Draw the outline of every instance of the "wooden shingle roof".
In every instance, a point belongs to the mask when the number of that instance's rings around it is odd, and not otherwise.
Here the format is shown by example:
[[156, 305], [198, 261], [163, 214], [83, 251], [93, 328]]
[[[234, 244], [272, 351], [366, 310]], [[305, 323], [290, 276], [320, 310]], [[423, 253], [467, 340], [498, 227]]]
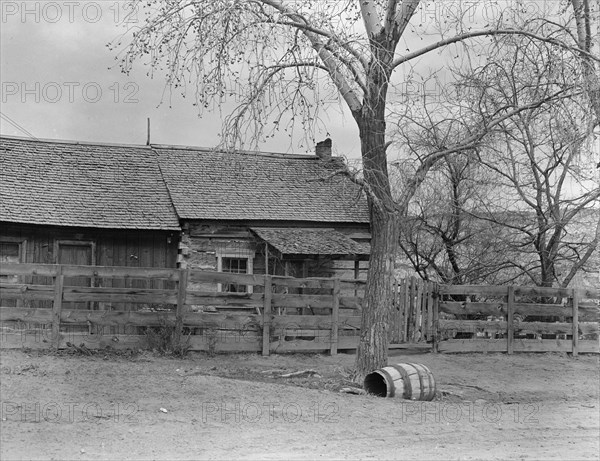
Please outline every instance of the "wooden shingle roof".
[[341, 167], [337, 159], [326, 161], [310, 155], [267, 154], [261, 153], [227, 153], [208, 150], [172, 148], [164, 146], [153, 146], [159, 157], [162, 172], [178, 215], [183, 219], [291, 221], [303, 221], [337, 223], [369, 223], [367, 203], [359, 187], [346, 178], [339, 175], [330, 177]]
[[357, 258], [369, 259], [370, 251], [370, 245], [366, 243], [360, 243], [333, 229], [312, 229], [290, 228], [266, 228], [254, 227], [250, 229], [262, 240], [268, 243], [283, 256], [288, 257], [333, 256], [337, 257], [351, 255]]
[[0, 137], [0, 221], [67, 226], [125, 229], [177, 230], [181, 220], [292, 221], [339, 223], [369, 223], [366, 200], [359, 187], [343, 176], [331, 176], [340, 166], [337, 160], [322, 160], [315, 156], [240, 152], [228, 153], [205, 149], [169, 146], [126, 146]]
[[0, 221], [37, 224], [101, 228], [173, 230], [179, 229], [179, 222], [156, 162], [155, 155], [151, 149], [145, 147], [100, 145], [51, 141], [42, 141], [3, 137], [0, 140]]

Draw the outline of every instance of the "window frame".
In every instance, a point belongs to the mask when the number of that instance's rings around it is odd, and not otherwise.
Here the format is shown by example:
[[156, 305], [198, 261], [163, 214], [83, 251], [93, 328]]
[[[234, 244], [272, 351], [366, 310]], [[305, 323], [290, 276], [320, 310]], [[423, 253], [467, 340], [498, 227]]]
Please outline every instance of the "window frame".
[[22, 237], [0, 237], [0, 243], [17, 244], [19, 249], [18, 252], [18, 256], [19, 260], [18, 263], [25, 263], [26, 259], [26, 255], [27, 239]]
[[[6, 237], [2, 236], [4, 237], [0, 237], [0, 243], [5, 244], [14, 244], [18, 245], [18, 259], [17, 263], [22, 264], [26, 262], [27, 246], [27, 239], [23, 237]], [[15, 276], [12, 281], [8, 281], [8, 276], [2, 276], [2, 278], [6, 277], [5, 283], [11, 283], [18, 284], [23, 283], [23, 276]], [[23, 307], [23, 299], [17, 299], [15, 303], [15, 307]]]
[[[223, 272], [223, 259], [226, 258], [244, 260], [246, 260], [246, 274], [251, 275], [254, 273], [253, 263], [255, 256], [255, 251], [249, 250], [237, 250], [233, 251], [216, 251], [217, 263], [217, 272], [225, 273], [227, 272]], [[253, 294], [253, 285], [246, 285], [246, 293]], [[223, 289], [223, 284], [219, 283], [217, 285], [217, 292], [225, 292]]]

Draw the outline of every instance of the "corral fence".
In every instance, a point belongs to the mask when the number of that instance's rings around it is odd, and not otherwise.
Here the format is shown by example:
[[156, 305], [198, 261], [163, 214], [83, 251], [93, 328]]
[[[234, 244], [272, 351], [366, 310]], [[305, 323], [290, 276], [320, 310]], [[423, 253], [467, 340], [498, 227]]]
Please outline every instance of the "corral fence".
[[351, 280], [283, 277], [267, 275], [235, 274], [200, 270], [3, 263], [0, 268], [0, 347], [58, 348], [79, 347], [83, 344], [87, 349], [116, 348], [144, 348], [149, 346], [148, 330], [174, 329], [179, 331], [189, 350], [222, 351], [256, 351], [267, 355], [273, 352], [326, 351], [335, 354], [340, 349], [356, 349], [360, 327], [361, 294], [365, 281]]
[[599, 353], [600, 291], [591, 289], [509, 286], [441, 285], [414, 278], [410, 278], [398, 282], [396, 301], [396, 317], [392, 339], [400, 342], [419, 343], [424, 341], [432, 344], [434, 352], [446, 352], [546, 352]]
[[[220, 352], [261, 352], [265, 355], [281, 352], [336, 352], [357, 348], [365, 281], [324, 278], [296, 278], [267, 275], [236, 274], [189, 269], [174, 269], [2, 263], [0, 267], [0, 348], [57, 348], [118, 349], [151, 347], [152, 332], [175, 331], [189, 350]], [[390, 331], [390, 348], [414, 347], [443, 352], [499, 351], [562, 352], [598, 352], [599, 293], [593, 290], [524, 287], [444, 286], [414, 278], [397, 281]]]

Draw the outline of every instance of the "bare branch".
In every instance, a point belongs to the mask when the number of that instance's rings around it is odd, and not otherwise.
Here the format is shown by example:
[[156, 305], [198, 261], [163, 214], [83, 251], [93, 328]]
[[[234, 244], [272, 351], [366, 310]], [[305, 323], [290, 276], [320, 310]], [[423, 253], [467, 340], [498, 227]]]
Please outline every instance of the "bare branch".
[[551, 38], [538, 35], [527, 31], [507, 29], [508, 30], [488, 29], [489, 30], [475, 31], [462, 34], [457, 36], [442, 40], [396, 59], [392, 63], [392, 68], [395, 68], [404, 63], [442, 47], [455, 43], [462, 42], [469, 39], [481, 36], [519, 35], [529, 37], [542, 42], [548, 43], [572, 52], [583, 55], [592, 60], [600, 63], [600, 58], [585, 50], [567, 44], [561, 41]]
[[[396, 24], [397, 30], [396, 32], [399, 37], [403, 35], [411, 19], [415, 13], [420, 2], [420, 0], [402, 0], [401, 6], [399, 10], [396, 14], [394, 20]], [[393, 63], [392, 64], [392, 69], [397, 66]]]
[[594, 238], [589, 244], [586, 251], [583, 256], [581, 256], [577, 262], [573, 264], [569, 272], [562, 282], [561, 287], [567, 287], [575, 276], [588, 262], [593, 254], [598, 251], [598, 248], [600, 244], [600, 208], [597, 212], [598, 216], [598, 221], [596, 225], [595, 234]]
[[373, 189], [370, 183], [366, 181], [360, 176], [358, 171], [352, 172], [345, 164], [344, 167], [336, 170], [327, 175], [327, 176], [309, 180], [310, 181], [326, 181], [336, 176], [344, 176], [354, 183], [360, 186], [361, 188], [366, 194], [372, 203], [380, 212], [384, 212], [385, 208], [383, 203]]
[[377, 4], [376, 0], [359, 0], [360, 7], [364, 25], [368, 36], [373, 37], [379, 34], [381, 29], [382, 29], [381, 22], [377, 8]]

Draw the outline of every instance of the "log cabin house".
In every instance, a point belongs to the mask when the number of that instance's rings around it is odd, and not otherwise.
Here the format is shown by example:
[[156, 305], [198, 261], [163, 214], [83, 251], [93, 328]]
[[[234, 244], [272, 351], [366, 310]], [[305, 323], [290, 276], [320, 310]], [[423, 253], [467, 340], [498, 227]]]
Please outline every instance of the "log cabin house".
[[[316, 155], [298, 155], [252, 152], [221, 152], [209, 149], [156, 145], [143, 146], [98, 144], [1, 137], [0, 261], [7, 262], [154, 267], [184, 267], [225, 272], [298, 276], [334, 276], [364, 278], [368, 256], [369, 224], [367, 203], [358, 186], [342, 176], [332, 174], [340, 168], [340, 160], [331, 157], [331, 141], [318, 143]], [[253, 291], [251, 286], [218, 286], [219, 291]], [[86, 286], [102, 282], [81, 279], [64, 281], [72, 286]]]

